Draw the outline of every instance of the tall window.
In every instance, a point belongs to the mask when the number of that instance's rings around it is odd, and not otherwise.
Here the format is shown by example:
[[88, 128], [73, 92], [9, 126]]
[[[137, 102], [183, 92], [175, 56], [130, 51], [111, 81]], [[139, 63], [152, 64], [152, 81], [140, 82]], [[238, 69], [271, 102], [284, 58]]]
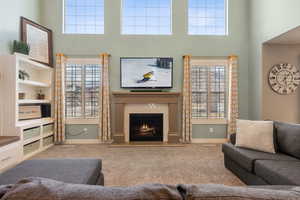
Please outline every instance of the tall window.
[[191, 35], [227, 35], [227, 0], [189, 0], [188, 15], [188, 33]]
[[171, 15], [172, 5], [172, 0], [122, 0], [122, 34], [131, 34], [136, 35], [140, 34], [149, 35], [156, 35], [154, 34], [163, 35], [168, 35], [172, 34], [172, 19]]
[[100, 65], [96, 64], [74, 64], [68, 63], [66, 65], [65, 82], [66, 92], [65, 99], [66, 109], [65, 113], [67, 118], [79, 118], [83, 119], [88, 118], [94, 118], [98, 117], [98, 113], [99, 89], [101, 77], [101, 69]]
[[226, 73], [227, 65], [226, 61], [222, 62], [212, 62], [201, 62], [192, 64], [191, 69], [192, 95], [192, 118], [197, 120], [206, 119], [225, 119], [226, 115], [225, 113], [226, 103], [226, 93], [227, 89]]
[[104, 34], [104, 0], [64, 0], [64, 33], [71, 34]]

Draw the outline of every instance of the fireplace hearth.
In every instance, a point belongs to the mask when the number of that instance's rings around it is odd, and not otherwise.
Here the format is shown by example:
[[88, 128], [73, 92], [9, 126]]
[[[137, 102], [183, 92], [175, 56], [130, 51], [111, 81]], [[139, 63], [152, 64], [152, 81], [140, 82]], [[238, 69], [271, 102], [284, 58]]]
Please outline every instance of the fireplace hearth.
[[141, 114], [130, 114], [130, 141], [136, 142], [137, 141], [163, 141], [163, 114], [152, 114], [154, 113], [148, 114], [143, 114], [145, 113]]

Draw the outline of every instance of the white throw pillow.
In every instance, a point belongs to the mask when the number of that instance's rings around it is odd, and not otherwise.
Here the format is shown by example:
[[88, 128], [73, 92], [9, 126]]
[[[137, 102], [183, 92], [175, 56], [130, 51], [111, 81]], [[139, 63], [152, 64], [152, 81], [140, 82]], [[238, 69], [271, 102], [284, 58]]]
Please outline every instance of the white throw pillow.
[[274, 144], [273, 129], [273, 122], [271, 121], [259, 121], [241, 120], [237, 120], [236, 146], [238, 147], [242, 147], [260, 151], [271, 153], [276, 153], [275, 150]]

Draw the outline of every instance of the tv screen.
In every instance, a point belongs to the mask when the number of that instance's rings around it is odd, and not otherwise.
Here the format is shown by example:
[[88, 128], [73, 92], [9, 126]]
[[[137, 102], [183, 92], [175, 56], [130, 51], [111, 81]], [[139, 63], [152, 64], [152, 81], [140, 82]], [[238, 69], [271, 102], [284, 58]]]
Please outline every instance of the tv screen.
[[172, 88], [173, 63], [173, 58], [121, 58], [121, 87], [124, 88]]

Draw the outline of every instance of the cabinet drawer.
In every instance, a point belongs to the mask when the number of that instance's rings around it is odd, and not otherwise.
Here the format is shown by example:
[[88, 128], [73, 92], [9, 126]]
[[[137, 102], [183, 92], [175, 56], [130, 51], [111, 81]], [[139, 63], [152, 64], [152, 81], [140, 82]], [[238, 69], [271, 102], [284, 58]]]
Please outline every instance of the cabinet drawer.
[[0, 171], [10, 167], [16, 164], [21, 161], [22, 151], [21, 146], [21, 142], [17, 142], [17, 143], [10, 144], [0, 148]]
[[43, 128], [43, 134], [45, 135], [50, 133], [53, 132], [54, 126], [54, 124], [46, 124], [48, 125], [44, 125]]
[[43, 146], [46, 147], [50, 145], [54, 144], [54, 137], [52, 136], [48, 137], [43, 139]]
[[23, 131], [24, 140], [25, 140], [37, 137], [40, 135], [40, 127], [34, 127], [36, 128], [27, 129]]
[[24, 151], [24, 155], [27, 155], [34, 152], [39, 150], [40, 144], [40, 140], [37, 141], [24, 146], [23, 151]]

